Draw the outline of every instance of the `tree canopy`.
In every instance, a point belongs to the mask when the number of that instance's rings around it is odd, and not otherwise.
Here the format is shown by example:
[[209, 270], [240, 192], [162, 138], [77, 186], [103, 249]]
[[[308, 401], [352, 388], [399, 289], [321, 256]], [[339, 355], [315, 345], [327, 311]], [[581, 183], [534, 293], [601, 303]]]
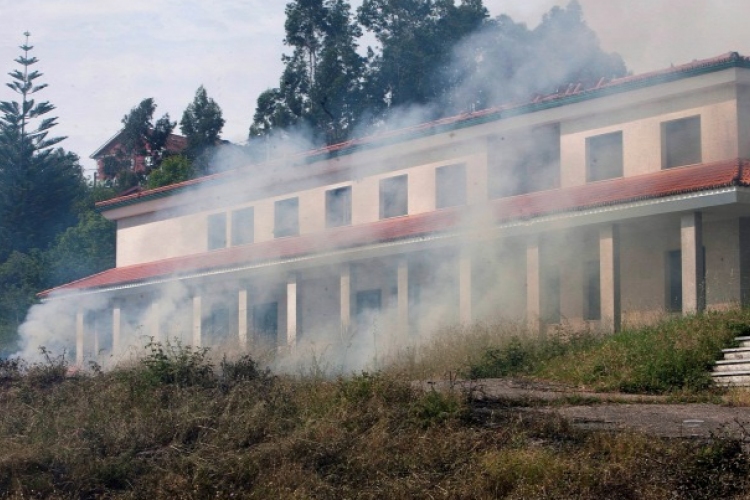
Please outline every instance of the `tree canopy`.
[[[619, 55], [602, 52], [597, 36], [585, 23], [578, 0], [572, 0], [567, 7], [553, 7], [544, 17], [540, 25], [532, 30], [504, 15], [491, 19], [481, 0], [364, 0], [353, 16], [346, 0], [295, 0], [287, 4], [284, 43], [294, 50], [281, 58], [285, 65], [278, 87], [267, 90], [259, 96], [250, 135], [250, 145], [258, 137], [303, 130], [316, 145], [347, 140], [357, 129], [362, 135], [376, 127], [402, 125], [391, 120], [394, 111], [417, 106], [419, 119], [425, 120], [486, 107], [542, 93], [554, 92], [557, 87], [571, 83], [595, 84], [599, 79], [626, 75], [626, 67]], [[371, 33], [378, 43], [368, 48], [366, 58], [358, 53], [358, 42], [364, 30]]]
[[193, 102], [189, 104], [183, 113], [180, 123], [181, 132], [187, 138], [187, 148], [185, 154], [201, 172], [207, 172], [209, 160], [208, 155], [210, 149], [216, 147], [220, 140], [220, 135], [225, 122], [223, 118], [221, 109], [214, 99], [208, 97], [207, 92], [201, 85], [196, 92]]

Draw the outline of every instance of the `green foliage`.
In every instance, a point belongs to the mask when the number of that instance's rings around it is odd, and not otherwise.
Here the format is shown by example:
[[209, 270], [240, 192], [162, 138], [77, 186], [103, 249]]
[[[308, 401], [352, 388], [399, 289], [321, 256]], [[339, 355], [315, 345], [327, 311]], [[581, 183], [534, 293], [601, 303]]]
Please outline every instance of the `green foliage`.
[[168, 342], [164, 344], [152, 341], [146, 346], [150, 353], [141, 361], [144, 367], [143, 376], [145, 380], [153, 384], [160, 384], [175, 385], [183, 387], [212, 385], [215, 381], [213, 367], [207, 355], [209, 348], [194, 348], [190, 346], [185, 346], [178, 342]]
[[159, 167], [151, 171], [148, 177], [147, 186], [150, 189], [169, 185], [185, 181], [191, 179], [194, 175], [194, 170], [192, 162], [186, 157], [179, 154], [174, 156], [170, 156], [163, 161]]
[[206, 173], [209, 168], [210, 150], [218, 145], [221, 131], [225, 123], [220, 106], [213, 99], [209, 98], [204, 87], [200, 86], [196, 92], [194, 100], [185, 110], [180, 121], [181, 133], [187, 137], [187, 146], [186, 155], [192, 162], [196, 164], [200, 172]]
[[586, 332], [565, 337], [549, 336], [542, 338], [512, 338], [505, 346], [487, 350], [482, 358], [472, 364], [467, 373], [471, 377], [494, 377], [514, 375], [531, 375], [577, 385], [590, 386], [597, 389], [639, 393], [666, 393], [680, 391], [702, 391], [711, 387], [710, 367], [721, 356], [721, 349], [730, 345], [733, 339], [750, 327], [750, 310], [723, 312], [712, 312], [690, 317], [670, 317], [653, 326], [627, 329], [614, 335]]
[[69, 228], [57, 237], [54, 244], [46, 254], [47, 264], [49, 268], [49, 275], [46, 281], [47, 286], [55, 286], [112, 268], [115, 264], [115, 223], [106, 219], [100, 214], [91, 210], [81, 214], [79, 223], [75, 226]]
[[28, 33], [26, 33], [26, 43], [20, 47], [24, 53], [15, 60], [22, 68], [10, 72], [11, 82], [6, 85], [19, 96], [19, 101], [0, 101], [0, 262], [4, 261], [15, 250], [26, 254], [33, 249], [44, 249], [56, 233], [75, 223], [74, 207], [83, 194], [85, 188], [81, 169], [76, 155], [54, 148], [65, 137], [49, 137], [50, 130], [56, 125], [56, 119], [45, 116], [56, 108], [48, 102], [34, 100], [35, 94], [48, 86], [37, 81], [43, 74], [31, 68], [38, 60], [28, 54], [34, 48], [28, 44]]

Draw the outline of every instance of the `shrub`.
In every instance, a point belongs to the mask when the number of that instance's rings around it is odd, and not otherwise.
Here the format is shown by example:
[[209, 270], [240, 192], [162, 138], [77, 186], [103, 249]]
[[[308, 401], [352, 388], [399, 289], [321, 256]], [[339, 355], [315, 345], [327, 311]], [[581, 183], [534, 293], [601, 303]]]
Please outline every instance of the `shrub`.
[[215, 381], [213, 367], [208, 357], [209, 348], [195, 348], [183, 345], [179, 342], [172, 343], [168, 341], [164, 344], [152, 341], [146, 347], [150, 352], [142, 361], [144, 378], [155, 384], [170, 384], [180, 386], [206, 386], [213, 385]]

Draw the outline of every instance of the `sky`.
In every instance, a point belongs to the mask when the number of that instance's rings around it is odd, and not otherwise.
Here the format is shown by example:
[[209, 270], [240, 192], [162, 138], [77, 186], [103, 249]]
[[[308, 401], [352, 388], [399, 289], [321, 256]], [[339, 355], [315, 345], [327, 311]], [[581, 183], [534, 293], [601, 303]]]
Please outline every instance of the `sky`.
[[[245, 142], [259, 93], [277, 85], [282, 68], [281, 54], [290, 50], [283, 45], [285, 0], [25, 0], [0, 0], [0, 76], [14, 70], [25, 30], [31, 33], [32, 54], [40, 60], [36, 68], [45, 74], [39, 81], [50, 85], [37, 95], [55, 105], [59, 123], [53, 134], [69, 137], [61, 146], [78, 154], [89, 176], [96, 165], [88, 157], [119, 130], [121, 118], [145, 97], [153, 97], [158, 105], [156, 118], [166, 112], [177, 122], [190, 101], [201, 84], [222, 108], [226, 122], [222, 137], [235, 143]], [[746, 26], [750, 13], [750, 0], [580, 0], [587, 23], [598, 34], [604, 51], [621, 53], [630, 71], [639, 73], [734, 51], [750, 56], [750, 38]], [[503, 13], [533, 28], [553, 5], [566, 5], [569, 0], [484, 0], [492, 18]], [[12, 100], [14, 96], [8, 87], [1, 86], [0, 100]], [[362, 0], [351, 0], [353, 8]]]

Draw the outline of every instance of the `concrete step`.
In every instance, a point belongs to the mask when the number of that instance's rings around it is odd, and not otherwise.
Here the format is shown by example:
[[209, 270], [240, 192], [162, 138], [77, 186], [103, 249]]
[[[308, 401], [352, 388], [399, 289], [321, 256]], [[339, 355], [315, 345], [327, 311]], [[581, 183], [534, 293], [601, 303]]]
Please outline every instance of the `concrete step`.
[[750, 347], [739, 347], [737, 348], [730, 348], [722, 350], [725, 360], [733, 360], [750, 359]]
[[729, 372], [746, 371], [750, 372], [750, 359], [744, 358], [746, 359], [726, 359], [715, 362], [713, 370], [714, 373], [719, 372]]
[[750, 336], [741, 336], [739, 337], [735, 337], [735, 342], [737, 343], [738, 347], [750, 347]]
[[712, 373], [713, 380], [716, 385], [728, 387], [743, 387], [750, 386], [750, 371], [743, 371], [741, 372], [716, 372]]

